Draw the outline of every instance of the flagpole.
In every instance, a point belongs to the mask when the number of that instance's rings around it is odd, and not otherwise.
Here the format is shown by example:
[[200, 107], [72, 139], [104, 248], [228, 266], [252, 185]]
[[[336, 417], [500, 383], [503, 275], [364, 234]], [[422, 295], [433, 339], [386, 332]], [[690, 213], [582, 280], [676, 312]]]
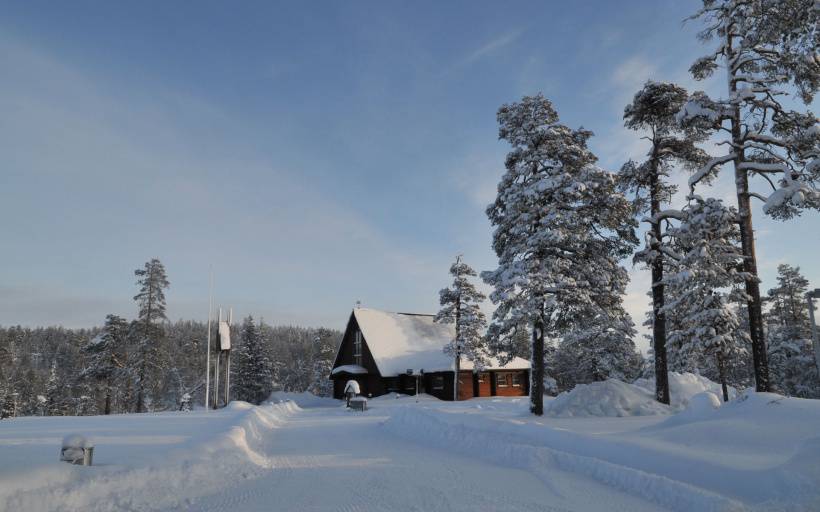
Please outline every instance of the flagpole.
[[212, 266], [209, 270], [209, 310], [208, 315], [207, 338], [206, 369], [206, 380], [205, 397], [204, 401], [206, 410], [210, 410], [209, 403], [210, 387], [210, 351], [212, 314], [213, 292], [213, 273]]

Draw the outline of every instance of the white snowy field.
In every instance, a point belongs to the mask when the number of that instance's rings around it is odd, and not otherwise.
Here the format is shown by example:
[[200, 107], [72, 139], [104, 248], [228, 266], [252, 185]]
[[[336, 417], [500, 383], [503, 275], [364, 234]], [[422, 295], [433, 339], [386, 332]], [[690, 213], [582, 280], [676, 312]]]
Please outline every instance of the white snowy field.
[[[557, 511], [752, 510], [820, 510], [820, 401], [783, 398], [772, 394], [753, 394], [715, 409], [696, 401], [681, 413], [624, 417], [531, 417], [525, 399], [489, 398], [451, 404], [427, 397], [384, 397], [370, 401], [371, 409], [364, 413], [345, 410], [337, 401], [298, 396], [292, 401], [255, 407], [240, 402], [220, 411], [87, 417], [19, 418], [0, 422], [0, 511], [125, 510], [260, 510], [553, 510]], [[93, 467], [72, 466], [57, 461], [62, 436], [74, 432], [87, 435], [96, 444]]]

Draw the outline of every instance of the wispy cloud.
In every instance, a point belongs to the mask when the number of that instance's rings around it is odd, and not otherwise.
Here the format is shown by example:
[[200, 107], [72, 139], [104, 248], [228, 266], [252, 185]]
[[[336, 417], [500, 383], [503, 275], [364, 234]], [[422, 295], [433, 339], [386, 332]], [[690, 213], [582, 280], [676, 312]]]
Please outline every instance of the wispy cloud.
[[493, 38], [474, 51], [461, 61], [462, 66], [469, 65], [495, 53], [499, 50], [512, 44], [518, 40], [526, 31], [522, 27]]

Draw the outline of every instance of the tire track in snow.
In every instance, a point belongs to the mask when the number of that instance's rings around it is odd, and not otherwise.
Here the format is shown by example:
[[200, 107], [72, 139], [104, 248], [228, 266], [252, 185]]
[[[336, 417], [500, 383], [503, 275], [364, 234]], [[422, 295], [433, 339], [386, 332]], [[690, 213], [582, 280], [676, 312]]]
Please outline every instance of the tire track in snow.
[[[555, 477], [556, 472], [573, 473], [672, 510], [687, 512], [691, 510], [722, 512], [732, 512], [748, 510], [743, 504], [734, 500], [685, 483], [591, 457], [579, 455], [533, 444], [503, 434], [446, 422], [419, 408], [400, 407], [395, 409], [389, 420], [383, 423], [385, 429], [397, 437], [435, 445], [452, 452], [469, 455], [488, 461], [504, 461], [507, 465], [525, 470], [535, 475], [548, 485]], [[613, 503], [607, 510], [614, 510], [617, 505]]]

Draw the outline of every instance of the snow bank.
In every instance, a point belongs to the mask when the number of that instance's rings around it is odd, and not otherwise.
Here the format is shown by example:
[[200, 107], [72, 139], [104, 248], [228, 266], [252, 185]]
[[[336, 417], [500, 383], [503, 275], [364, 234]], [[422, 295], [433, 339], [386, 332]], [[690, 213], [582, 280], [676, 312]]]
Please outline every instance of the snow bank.
[[277, 391], [272, 393], [265, 403], [274, 404], [280, 404], [289, 402], [293, 402], [301, 408], [330, 407], [335, 407], [339, 405], [340, 401], [330, 397], [323, 397], [317, 396], [309, 392], [289, 392]]
[[[632, 385], [615, 379], [583, 385], [579, 385], [570, 391], [562, 393], [545, 407], [545, 414], [555, 417], [621, 417], [671, 414], [686, 410], [692, 398], [703, 393], [708, 393], [716, 397], [722, 396], [721, 385], [702, 376], [690, 373], [669, 372], [669, 380], [671, 405], [667, 406], [656, 401], [654, 396], [655, 388], [655, 379], [638, 379]], [[729, 391], [730, 398], [738, 394], [730, 386]], [[701, 398], [702, 402], [699, 407], [709, 402], [710, 398]], [[689, 417], [694, 413], [690, 412]]]
[[[669, 372], [669, 379], [671, 408], [675, 411], [680, 411], [685, 409], [690, 399], [697, 394], [705, 392], [711, 392], [721, 398], [722, 392], [721, 385], [702, 376], [687, 372], [685, 373]], [[650, 379], [639, 379], [634, 382], [635, 386], [642, 388], [654, 396], [655, 384], [654, 378]], [[729, 386], [729, 395], [730, 399], [737, 395], [736, 390]]]
[[641, 387], [625, 383], [615, 379], [610, 379], [605, 381], [583, 385], [578, 385], [570, 391], [562, 393], [546, 406], [545, 414], [556, 417], [617, 417], [654, 415], [671, 413], [669, 407], [656, 401], [653, 394]]
[[[60, 463], [52, 449], [47, 451], [51, 456], [22, 471], [6, 474], [0, 482], [0, 510], [48, 510], [54, 512], [84, 510], [93, 511], [186, 509], [191, 499], [270, 471], [274, 463], [265, 454], [264, 445], [267, 435], [300, 408], [293, 402], [254, 407], [244, 402], [234, 402], [229, 407], [216, 411], [84, 417], [57, 417], [24, 419], [29, 423], [43, 425], [46, 431], [70, 423], [82, 423], [95, 429], [96, 450], [100, 457], [101, 465], [83, 468]], [[9, 456], [37, 453], [30, 444], [20, 444]], [[166, 435], [140, 436], [138, 430], [160, 429]], [[43, 438], [44, 448], [48, 448], [48, 438]], [[120, 435], [107, 435], [109, 431]]]

